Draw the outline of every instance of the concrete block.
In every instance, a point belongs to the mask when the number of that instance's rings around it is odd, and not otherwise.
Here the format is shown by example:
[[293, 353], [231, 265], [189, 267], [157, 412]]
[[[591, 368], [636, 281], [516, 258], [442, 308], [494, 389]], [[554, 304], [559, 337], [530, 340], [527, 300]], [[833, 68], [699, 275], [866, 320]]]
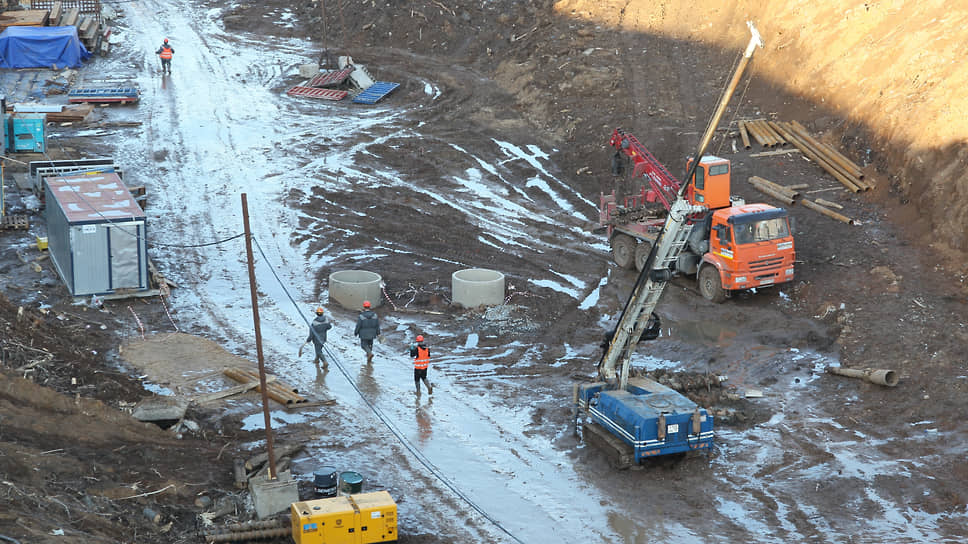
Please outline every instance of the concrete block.
[[298, 67], [300, 77], [307, 78], [311, 78], [319, 73], [320, 69], [318, 64], [303, 64]]
[[299, 497], [297, 481], [292, 478], [290, 471], [281, 471], [275, 480], [268, 480], [266, 476], [257, 476], [249, 480], [249, 487], [258, 519], [262, 519], [272, 516], [289, 508], [291, 504], [300, 501]]
[[174, 423], [184, 418], [188, 405], [188, 400], [174, 397], [151, 397], [137, 404], [132, 412], [132, 416], [136, 419], [146, 422], [152, 422], [162, 425], [166, 422]]

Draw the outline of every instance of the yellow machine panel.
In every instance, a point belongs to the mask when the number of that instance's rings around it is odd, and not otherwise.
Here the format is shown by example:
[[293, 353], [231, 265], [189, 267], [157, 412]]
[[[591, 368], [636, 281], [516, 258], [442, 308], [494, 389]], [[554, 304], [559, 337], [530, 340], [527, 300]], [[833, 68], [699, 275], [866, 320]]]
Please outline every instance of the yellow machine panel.
[[398, 539], [397, 530], [397, 506], [387, 491], [383, 491], [369, 493], [350, 495], [350, 499], [355, 502], [360, 515], [360, 533], [361, 537], [360, 544], [369, 544], [394, 541]]
[[386, 490], [317, 500], [296, 502], [291, 505], [292, 535], [295, 544], [370, 544], [397, 541], [397, 506]]

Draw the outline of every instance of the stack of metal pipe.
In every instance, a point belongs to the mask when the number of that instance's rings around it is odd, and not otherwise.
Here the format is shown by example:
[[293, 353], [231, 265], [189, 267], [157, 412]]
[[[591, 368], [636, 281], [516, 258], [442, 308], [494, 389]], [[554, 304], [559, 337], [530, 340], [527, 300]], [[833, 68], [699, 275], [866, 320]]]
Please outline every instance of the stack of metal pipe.
[[797, 190], [777, 184], [764, 178], [757, 176], [751, 176], [748, 180], [750, 184], [759, 191], [772, 197], [788, 205], [793, 205], [800, 200], [801, 196]]
[[738, 122], [741, 137], [747, 150], [750, 148], [749, 135], [763, 147], [773, 147], [786, 145], [787, 141], [784, 136], [774, 129], [768, 121], [764, 120], [747, 120]]
[[769, 122], [770, 126], [773, 128], [808, 157], [819, 165], [849, 190], [855, 193], [872, 189], [873, 185], [864, 180], [864, 174], [860, 168], [837, 150], [811, 136], [800, 123], [793, 121], [792, 123], [782, 122]]

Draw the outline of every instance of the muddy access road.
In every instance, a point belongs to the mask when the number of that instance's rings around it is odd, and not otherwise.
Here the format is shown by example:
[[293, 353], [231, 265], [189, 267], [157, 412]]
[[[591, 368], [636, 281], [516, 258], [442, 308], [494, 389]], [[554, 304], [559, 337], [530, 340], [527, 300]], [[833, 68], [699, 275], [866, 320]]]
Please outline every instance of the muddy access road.
[[[362, 473], [369, 489], [387, 489], [398, 502], [401, 542], [868, 542], [956, 542], [965, 536], [966, 426], [964, 422], [966, 311], [956, 282], [935, 268], [920, 248], [905, 242], [882, 208], [860, 195], [842, 194], [835, 181], [795, 154], [756, 158], [719, 132], [714, 151], [733, 160], [735, 187], [748, 201], [770, 201], [744, 183], [748, 175], [808, 185], [841, 202], [859, 225], [851, 227], [797, 208], [797, 281], [711, 305], [687, 277], [672, 282], [660, 304], [663, 332], [632, 360], [641, 371], [686, 371], [727, 376], [726, 392], [762, 391], [763, 397], [720, 404], [732, 414], [717, 426], [715, 449], [708, 454], [659, 460], [637, 470], [619, 471], [572, 432], [572, 384], [594, 378], [602, 337], [615, 321], [636, 277], [612, 264], [607, 243], [596, 229], [598, 192], [613, 184], [605, 142], [612, 127], [624, 125], [673, 167], [697, 141], [735, 51], [710, 53], [703, 46], [646, 35], [623, 36], [625, 48], [662, 52], [635, 60], [653, 64], [616, 84], [634, 100], [650, 101], [649, 116], [626, 117], [595, 81], [569, 80], [563, 69], [549, 72], [544, 101], [560, 94], [579, 129], [568, 137], [536, 122], [528, 89], [514, 89], [506, 62], [473, 60], [500, 41], [426, 51], [408, 47], [402, 36], [365, 40], [352, 33], [332, 53], [352, 56], [380, 80], [402, 83], [399, 89], [375, 106], [287, 97], [284, 90], [303, 81], [297, 67], [320, 57], [308, 7], [276, 2], [230, 7], [178, 0], [118, 4], [124, 44], [81, 69], [86, 82], [128, 80], [142, 88], [140, 104], [99, 110], [104, 120], [142, 124], [104, 137], [65, 127], [61, 144], [111, 153], [149, 193], [149, 255], [176, 285], [169, 300], [171, 320], [155, 298], [141, 307], [147, 334], [179, 331], [212, 339], [237, 356], [256, 359], [239, 196], [246, 194], [254, 239], [263, 347], [267, 369], [308, 393], [335, 399], [337, 404], [290, 413], [276, 408], [272, 420], [277, 439], [306, 443], [292, 470], [303, 481], [324, 464]], [[379, 309], [383, 334], [369, 367], [352, 333], [357, 313], [327, 299], [330, 272], [363, 268], [381, 274], [387, 287]], [[464, 268], [492, 268], [507, 275], [508, 304], [488, 309], [465, 309], [449, 304], [451, 273]], [[220, 447], [219, 433], [240, 433], [225, 451], [238, 455], [261, 447], [262, 415], [252, 401], [233, 401], [211, 409], [207, 439]], [[335, 322], [327, 343], [334, 357], [329, 372], [317, 373], [309, 356], [297, 357], [312, 310], [321, 304]], [[487, 2], [473, 8], [427, 16], [489, 27], [496, 37], [514, 27], [517, 2]], [[754, 81], [735, 108], [751, 117], [781, 102], [787, 115], [808, 122], [818, 112]], [[433, 395], [415, 396], [407, 345], [419, 333], [431, 343]], [[894, 367], [902, 381], [894, 390], [824, 373], [826, 366]], [[540, 11], [543, 40], [560, 44], [576, 24]], [[140, 334], [125, 302], [107, 302], [120, 337]], [[104, 338], [104, 358], [76, 364], [113, 366], [140, 376], [118, 353], [115, 338]], [[163, 76], [153, 52], [166, 36], [176, 49], [171, 76]], [[578, 49], [560, 59], [620, 68], [623, 62]], [[153, 458], [153, 468], [167, 480], [178, 480], [182, 458]], [[379, 21], [377, 8], [348, 7], [327, 17]], [[177, 393], [149, 374], [143, 395]], [[10, 291], [14, 304], [39, 305], [37, 293]], [[53, 306], [70, 307], [62, 288], [51, 282]], [[505, 51], [507, 62], [529, 62], [524, 49]], [[598, 37], [595, 48], [615, 48], [614, 38]], [[190, 535], [190, 521], [181, 518], [175, 529]]]

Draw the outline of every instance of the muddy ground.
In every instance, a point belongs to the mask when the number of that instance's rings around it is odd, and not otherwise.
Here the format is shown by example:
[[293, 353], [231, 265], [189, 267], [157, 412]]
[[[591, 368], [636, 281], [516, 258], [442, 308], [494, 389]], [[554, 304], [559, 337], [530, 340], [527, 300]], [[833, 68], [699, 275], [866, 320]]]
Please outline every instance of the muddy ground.
[[[812, 376], [809, 369], [763, 352], [785, 348], [822, 353], [846, 366], [892, 368], [902, 381], [894, 390], [848, 379], [821, 377], [811, 400], [840, 425], [876, 439], [912, 435], [897, 456], [930, 459], [920, 471], [930, 494], [888, 474], [877, 482], [879, 494], [941, 518], [935, 535], [952, 543], [963, 537], [968, 467], [962, 454], [967, 428], [963, 420], [968, 380], [968, 313], [964, 275], [941, 262], [923, 238], [906, 230], [911, 213], [895, 190], [891, 157], [865, 155], [879, 127], [850, 124], [823, 104], [806, 101], [794, 91], [753, 76], [734, 101], [726, 119], [769, 117], [798, 121], [863, 164], [877, 187], [872, 193], [851, 194], [798, 154], [753, 157], [755, 150], [734, 152], [726, 120], [710, 150], [733, 161], [734, 191], [750, 201], [771, 201], [744, 182], [750, 174], [785, 183], [806, 183], [822, 197], [839, 202], [858, 225], [850, 227], [794, 205], [798, 260], [795, 284], [737, 296], [718, 306], [701, 299], [693, 282], [677, 279], [665, 294], [659, 311], [675, 332], [649, 345], [649, 355], [684, 362], [691, 369], [730, 376], [729, 390], [736, 393]], [[432, 135], [420, 144], [391, 134], [367, 151], [380, 157], [363, 169], [392, 168], [421, 188], [461, 174], [456, 146], [486, 156], [494, 138], [538, 143], [554, 152], [555, 175], [592, 203], [601, 190], [634, 190], [634, 181], [611, 177], [607, 137], [615, 126], [631, 131], [678, 175], [682, 158], [692, 151], [739, 51], [650, 34], [617, 30], [566, 16], [550, 2], [477, 2], [459, 7], [439, 2], [269, 2], [233, 4], [220, 13], [225, 30], [276, 39], [309, 37], [332, 56], [347, 54], [368, 63], [381, 79], [402, 83], [388, 101], [418, 115], [403, 123], [433, 125]], [[139, 334], [130, 317], [135, 312], [152, 333], [185, 328], [176, 296], [171, 321], [159, 299], [107, 302], [104, 311], [71, 300], [51, 267], [18, 231], [1, 232], [0, 324], [3, 328], [0, 409], [0, 533], [27, 542], [186, 542], [195, 540], [199, 492], [241, 504], [227, 519], [246, 519], [243, 496], [232, 484], [232, 457], [249, 455], [260, 434], [243, 429], [238, 413], [193, 407], [188, 415], [202, 430], [179, 437], [127, 417], [124, 412], [152, 393], [117, 348]], [[314, 294], [322, 298], [332, 269], [361, 265], [353, 256], [371, 250], [374, 239], [392, 248], [362, 262], [383, 274], [393, 304], [410, 310], [442, 312], [441, 328], [481, 331], [481, 348], [516, 342], [552, 346], [539, 352], [541, 363], [562, 359], [561, 338], [578, 347], [581, 357], [541, 369], [500, 362], [505, 375], [526, 374], [532, 387], [569, 391], [572, 383], [592, 376], [605, 316], [615, 315], [635, 277], [615, 268], [604, 248], [591, 249], [569, 229], [593, 230], [593, 213], [584, 222], [562, 212], [559, 231], [534, 223], [545, 252], [489, 243], [485, 229], [455, 209], [424, 201], [419, 190], [378, 193], [363, 184], [339, 193], [323, 184], [290, 190], [285, 203], [300, 210], [300, 232], [289, 242], [313, 253], [325, 249], [340, 257], [309, 274]], [[581, 447], [565, 429], [571, 421], [570, 403], [530, 402], [525, 391], [503, 402], [527, 406], [534, 423], [528, 430], [546, 437], [621, 502], [635, 503], [645, 485], [662, 487], [656, 496], [701, 508], [710, 501], [702, 483], [713, 471], [706, 462], [664, 463], [636, 475], [612, 472], [598, 453]], [[499, 269], [515, 287], [516, 323], [488, 321], [483, 314], [450, 306], [447, 284], [429, 280], [471, 265]], [[528, 282], [550, 270], [580, 277], [608, 277], [598, 309], [581, 310], [567, 293]], [[875, 518], [882, 513], [876, 501], [855, 501], [848, 482], [812, 492], [855, 510], [844, 517]], [[475, 541], [474, 521], [468, 527], [437, 535], [418, 522], [400, 530], [403, 542]], [[159, 249], [153, 258], [188, 290], [193, 270], [205, 275], [205, 257], [187, 257], [175, 267], [173, 254]], [[728, 403], [744, 415], [723, 428], [741, 433], [772, 417], [775, 405]], [[157, 154], [130, 160], [144, 176], [157, 164], [148, 192], [164, 193], [163, 179], [178, 165]], [[788, 436], [799, 461], [822, 465], [830, 454]], [[67, 136], [51, 155], [93, 144], [110, 153], [112, 143]], [[192, 331], [219, 340], [239, 341], [215, 321]], [[815, 519], [795, 519], [800, 535], [825, 539]], [[238, 79], [265, 77], [281, 92], [300, 78], [267, 77], [268, 68]], [[785, 458], [762, 466], [765, 479], [797, 461]], [[312, 430], [298, 423], [281, 431], [286, 438], [305, 439]], [[324, 155], [330, 147], [323, 139], [305, 143], [307, 156]], [[143, 60], [123, 44], [112, 54], [135, 65]], [[545, 213], [537, 193], [522, 180], [518, 189], [534, 198], [534, 214]], [[924, 421], [945, 443], [916, 438]], [[336, 225], [356, 236], [334, 237], [316, 224]], [[177, 228], [201, 229], [186, 218], [168, 217]], [[725, 527], [722, 537], [744, 539], [744, 528]], [[145, 519], [144, 507], [162, 511], [161, 524]], [[11, 212], [29, 213], [13, 192]], [[296, 15], [289, 25], [278, 24], [285, 7]], [[440, 98], [428, 98], [426, 80], [440, 88]], [[290, 150], [268, 149], [266, 161]], [[449, 339], [440, 348], [455, 349], [459, 340]], [[158, 203], [179, 202], [166, 194]]]

